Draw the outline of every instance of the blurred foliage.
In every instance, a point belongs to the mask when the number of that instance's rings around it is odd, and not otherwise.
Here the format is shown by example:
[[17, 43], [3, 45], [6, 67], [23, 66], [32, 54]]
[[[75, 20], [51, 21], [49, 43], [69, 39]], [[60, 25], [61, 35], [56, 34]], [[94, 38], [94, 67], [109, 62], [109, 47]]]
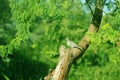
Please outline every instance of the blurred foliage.
[[[50, 70], [55, 68], [57, 64], [59, 55], [59, 51], [58, 53], [59, 48], [62, 44], [66, 45], [65, 38], [68, 37], [75, 42], [78, 43], [80, 39], [84, 36], [89, 26], [92, 15], [90, 11], [88, 5], [88, 1], [89, 3], [94, 13], [95, 4], [95, 0], [91, 0], [90, 3], [89, 0], [84, 1], [84, 0], [78, 1], [80, 0], [30, 0], [0, 0], [0, 56], [0, 80], [38, 80], [43, 78], [49, 71]], [[88, 49], [83, 56], [83, 57], [76, 61], [73, 64], [67, 79], [70, 80], [106, 80], [106, 79], [113, 80], [119, 80], [120, 78], [120, 67], [119, 69], [120, 61], [120, 50], [119, 46], [116, 45], [116, 42], [120, 41], [120, 32], [119, 34], [120, 28], [120, 1], [116, 0], [115, 1], [109, 0], [110, 1], [107, 0], [105, 3], [106, 10], [102, 19], [102, 21], [100, 29], [97, 33], [87, 33], [88, 37], [88, 39], [91, 39], [91, 44]]]

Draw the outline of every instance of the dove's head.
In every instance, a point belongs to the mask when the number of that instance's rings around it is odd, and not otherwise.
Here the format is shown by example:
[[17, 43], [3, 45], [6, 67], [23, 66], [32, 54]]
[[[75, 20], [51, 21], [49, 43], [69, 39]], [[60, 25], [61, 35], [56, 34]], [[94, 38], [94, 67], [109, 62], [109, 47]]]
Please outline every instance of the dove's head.
[[69, 41], [69, 39], [70, 38], [66, 37], [66, 41]]

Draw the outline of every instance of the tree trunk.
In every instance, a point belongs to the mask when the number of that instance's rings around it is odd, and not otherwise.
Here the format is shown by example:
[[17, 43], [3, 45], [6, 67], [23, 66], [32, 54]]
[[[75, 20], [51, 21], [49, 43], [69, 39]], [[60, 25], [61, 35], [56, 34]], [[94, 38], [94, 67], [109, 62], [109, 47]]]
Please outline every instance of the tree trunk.
[[[83, 51], [82, 51], [79, 49], [75, 48], [71, 48], [67, 49], [62, 45], [59, 50], [60, 56], [60, 57], [57, 67], [56, 65], [56, 69], [49, 73], [44, 79], [45, 80], [65, 80], [69, 71], [71, 67], [72, 62], [75, 60], [76, 60], [82, 56], [89, 46], [90, 45], [90, 41], [87, 37], [87, 35], [85, 35], [79, 43], [78, 45], [81, 47], [82, 47]], [[102, 16], [102, 10], [104, 5], [103, 4], [103, 0], [96, 0], [95, 12], [94, 12], [92, 20], [90, 24], [87, 32], [97, 32], [99, 28], [101, 22]]]

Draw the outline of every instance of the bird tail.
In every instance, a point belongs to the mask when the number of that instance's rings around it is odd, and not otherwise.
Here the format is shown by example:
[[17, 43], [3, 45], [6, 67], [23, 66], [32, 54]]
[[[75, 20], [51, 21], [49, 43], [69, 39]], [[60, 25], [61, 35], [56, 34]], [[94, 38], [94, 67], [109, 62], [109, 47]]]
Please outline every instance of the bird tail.
[[83, 52], [83, 48], [81, 47], [73, 47], [79, 49]]

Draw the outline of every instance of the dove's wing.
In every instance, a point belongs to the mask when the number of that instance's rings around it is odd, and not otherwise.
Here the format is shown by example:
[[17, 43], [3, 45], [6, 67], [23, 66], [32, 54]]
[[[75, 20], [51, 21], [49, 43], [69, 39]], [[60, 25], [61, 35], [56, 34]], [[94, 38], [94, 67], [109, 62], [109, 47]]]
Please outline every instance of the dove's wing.
[[83, 50], [80, 46], [75, 43], [71, 41], [70, 40], [71, 46], [71, 47], [80, 49], [82, 52]]
[[77, 48], [81, 50], [82, 51], [84, 50], [78, 45], [72, 41], [70, 41], [67, 37], [67, 45], [72, 48]]

